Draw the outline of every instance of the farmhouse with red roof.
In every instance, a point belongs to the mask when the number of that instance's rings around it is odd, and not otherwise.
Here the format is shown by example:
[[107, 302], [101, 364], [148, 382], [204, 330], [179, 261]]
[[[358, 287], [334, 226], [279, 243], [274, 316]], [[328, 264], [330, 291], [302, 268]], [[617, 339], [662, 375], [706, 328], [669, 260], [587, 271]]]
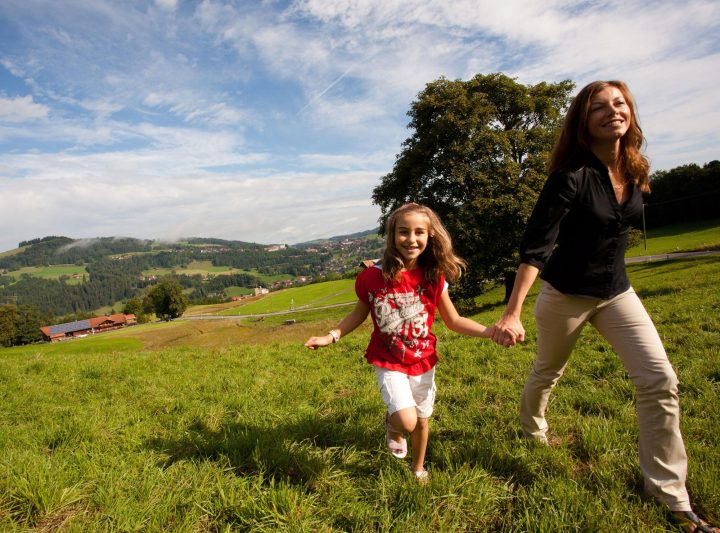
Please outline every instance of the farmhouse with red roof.
[[72, 322], [40, 327], [44, 341], [55, 342], [80, 337], [117, 329], [136, 324], [137, 320], [135, 314], [115, 314], [106, 316], [96, 317]]

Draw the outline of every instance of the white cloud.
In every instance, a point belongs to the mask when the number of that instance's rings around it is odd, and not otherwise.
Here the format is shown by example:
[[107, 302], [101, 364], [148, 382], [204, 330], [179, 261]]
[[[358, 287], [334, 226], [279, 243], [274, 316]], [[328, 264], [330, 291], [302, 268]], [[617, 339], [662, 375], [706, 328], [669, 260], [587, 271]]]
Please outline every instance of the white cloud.
[[177, 7], [177, 0], [155, 0], [155, 4], [161, 8], [168, 11], [174, 11]]
[[208, 102], [203, 95], [192, 91], [182, 93], [169, 91], [161, 93], [157, 92], [151, 92], [141, 101], [144, 105], [153, 108], [165, 108], [188, 123], [205, 123], [215, 125], [232, 125], [238, 128], [242, 128], [249, 123], [255, 123], [256, 119], [253, 114], [227, 102]]
[[95, 115], [101, 117], [106, 117], [123, 109], [124, 105], [105, 99], [97, 99], [93, 100], [87, 100], [80, 102], [81, 106]]
[[[0, 199], [0, 224], [9, 228], [12, 221], [24, 218], [24, 213], [30, 211], [35, 214], [14, 237], [17, 241], [50, 232], [68, 234], [77, 237], [90, 237], [122, 234], [146, 238], [174, 238], [182, 236], [212, 236], [262, 242], [296, 242], [306, 240], [309, 226], [329, 237], [335, 231], [357, 231], [358, 219], [363, 227], [372, 227], [379, 214], [367, 199], [378, 175], [373, 172], [352, 172], [330, 176], [307, 173], [292, 173], [261, 177], [249, 175], [216, 175], [205, 174], [144, 177], [141, 181], [135, 176], [107, 173], [98, 177], [93, 171], [100, 162], [86, 162], [89, 171], [81, 175], [73, 174], [57, 178], [64, 168], [56, 169], [50, 176], [38, 176], [30, 182], [0, 179], [0, 185], [7, 194]], [[106, 157], [104, 162], [112, 167], [119, 162]], [[330, 226], [322, 222], [328, 218], [339, 222]], [[65, 158], [46, 162], [63, 165]], [[344, 192], [348, 183], [352, 184], [351, 193]], [[290, 225], [298, 229], [291, 232], [286, 231]], [[354, 223], [348, 223], [348, 217], [355, 217]]]
[[0, 121], [12, 122], [13, 123], [23, 122], [46, 118], [50, 110], [46, 105], [35, 103], [32, 96], [28, 95], [26, 96], [10, 98], [0, 97]]

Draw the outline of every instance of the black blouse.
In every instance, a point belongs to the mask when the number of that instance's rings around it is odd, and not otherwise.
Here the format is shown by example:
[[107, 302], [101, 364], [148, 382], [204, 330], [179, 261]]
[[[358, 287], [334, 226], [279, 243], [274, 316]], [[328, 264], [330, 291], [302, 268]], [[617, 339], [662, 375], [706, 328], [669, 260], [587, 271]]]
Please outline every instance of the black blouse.
[[617, 202], [606, 166], [591, 154], [585, 166], [575, 171], [561, 171], [553, 173], [546, 182], [536, 204], [521, 242], [520, 253], [521, 262], [531, 264], [541, 270], [540, 277], [562, 293], [608, 299], [626, 290], [630, 287], [625, 268], [624, 257], [629, 226], [640, 227], [642, 220], [643, 199], [640, 189], [634, 184], [629, 198], [621, 205]]

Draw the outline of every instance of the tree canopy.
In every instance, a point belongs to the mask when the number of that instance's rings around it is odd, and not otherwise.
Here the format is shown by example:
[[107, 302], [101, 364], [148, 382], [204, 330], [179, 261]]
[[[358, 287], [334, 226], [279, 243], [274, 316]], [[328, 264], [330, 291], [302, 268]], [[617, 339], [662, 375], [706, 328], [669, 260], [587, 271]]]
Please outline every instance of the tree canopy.
[[4, 304], [6, 305], [0, 305], [0, 346], [12, 346], [32, 343], [42, 341], [42, 336], [40, 327], [50, 324], [52, 319], [50, 316], [42, 313], [35, 307], [27, 305]]
[[381, 207], [383, 223], [391, 211], [406, 202], [412, 201], [427, 205], [437, 212], [451, 233], [456, 250], [469, 264], [469, 269], [457, 288], [461, 296], [477, 295], [487, 281], [497, 279], [505, 270], [516, 267], [518, 243], [546, 176], [546, 162], [569, 101], [573, 83], [568, 80], [553, 84], [542, 82], [535, 85], [522, 85], [506, 75], [496, 73], [488, 75], [477, 75], [468, 81], [440, 79], [428, 84], [411, 105], [409, 128], [414, 132], [404, 143], [392, 170], [373, 191], [373, 201]]
[[169, 320], [180, 317], [187, 308], [187, 299], [182, 291], [182, 287], [177, 279], [171, 277], [167, 277], [152, 287], [148, 292], [143, 303], [146, 313], [154, 312], [159, 319], [165, 320]]

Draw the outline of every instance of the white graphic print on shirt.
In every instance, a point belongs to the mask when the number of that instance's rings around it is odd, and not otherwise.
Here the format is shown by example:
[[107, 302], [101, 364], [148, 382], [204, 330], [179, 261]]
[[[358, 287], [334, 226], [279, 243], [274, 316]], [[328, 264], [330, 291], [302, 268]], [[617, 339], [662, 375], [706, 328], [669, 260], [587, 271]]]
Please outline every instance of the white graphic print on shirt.
[[426, 340], [429, 330], [427, 322], [428, 314], [425, 306], [420, 297], [424, 289], [419, 286], [416, 291], [402, 293], [382, 291], [375, 295], [369, 294], [369, 300], [373, 307], [378, 327], [381, 333], [389, 337], [389, 346], [393, 352], [400, 352], [401, 358], [405, 361], [406, 351], [411, 350], [411, 356], [415, 358], [421, 358], [424, 349], [428, 348], [430, 341]]

